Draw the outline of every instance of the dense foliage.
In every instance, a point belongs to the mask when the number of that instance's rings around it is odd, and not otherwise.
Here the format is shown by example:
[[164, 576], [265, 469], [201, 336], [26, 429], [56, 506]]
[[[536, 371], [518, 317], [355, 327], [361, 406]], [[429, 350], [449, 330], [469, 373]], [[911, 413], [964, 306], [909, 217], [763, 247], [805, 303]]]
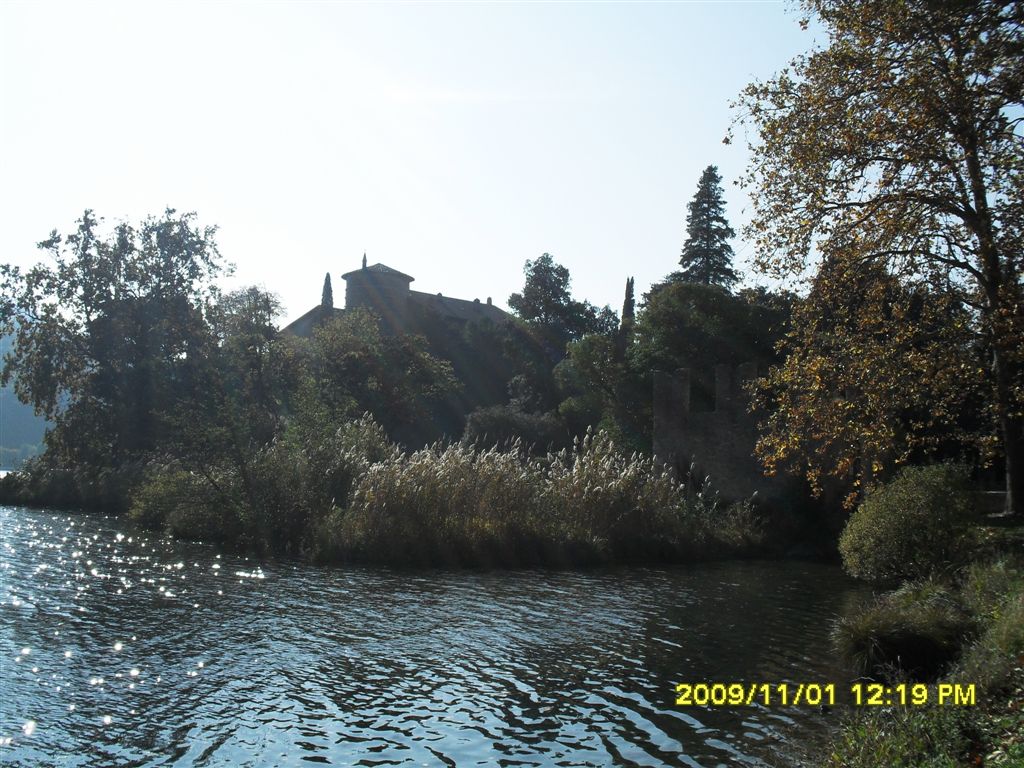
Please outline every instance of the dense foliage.
[[0, 334], [14, 333], [15, 344], [4, 360], [2, 382], [14, 381], [18, 396], [55, 423], [46, 440], [49, 459], [68, 469], [109, 470], [143, 458], [171, 437], [166, 417], [182, 398], [188, 398], [207, 333], [203, 312], [212, 299], [211, 280], [223, 270], [212, 228], [198, 228], [193, 217], [168, 210], [161, 219], [149, 218], [137, 226], [120, 223], [108, 237], [100, 232], [98, 220], [87, 210], [74, 233], [65, 237], [55, 232], [39, 246], [51, 256], [52, 265], [39, 265], [23, 273], [11, 265], [0, 266]]
[[692, 402], [694, 409], [707, 410], [713, 406], [713, 372], [716, 365], [754, 363], [763, 368], [778, 361], [775, 346], [784, 335], [795, 296], [749, 288], [734, 294], [717, 285], [669, 281], [651, 290], [641, 311], [614, 337], [591, 335], [569, 345], [567, 360], [554, 371], [564, 399], [558, 409], [572, 431], [595, 423], [636, 449], [649, 451], [651, 443], [653, 372], [690, 368], [693, 383]]
[[364, 313], [325, 314], [311, 340], [282, 336], [278, 331], [279, 301], [262, 289], [246, 288], [224, 294], [215, 287], [214, 279], [225, 272], [211, 228], [197, 227], [194, 214], [180, 215], [169, 209], [161, 219], [150, 218], [135, 226], [123, 222], [107, 233], [92, 212], [86, 212], [72, 236], [55, 233], [40, 245], [51, 260], [24, 272], [8, 264], [0, 268], [1, 334], [13, 334], [15, 342], [3, 361], [3, 382], [13, 382], [19, 397], [53, 422], [43, 455], [29, 463], [27, 476], [9, 481], [10, 498], [124, 511], [147, 465], [172, 463], [182, 471], [203, 476], [209, 485], [230, 488], [233, 503], [251, 511], [269, 503], [260, 475], [292, 423], [308, 431], [313, 425], [340, 424], [365, 411], [372, 411], [397, 439], [435, 439], [434, 414], [446, 396], [458, 388], [450, 364], [430, 354], [422, 337], [382, 335], [374, 318]]
[[314, 545], [320, 558], [392, 563], [396, 565], [500, 565], [589, 563], [627, 561], [687, 561], [727, 553], [755, 552], [763, 539], [758, 521], [749, 505], [724, 506], [710, 492], [698, 494], [644, 457], [624, 454], [606, 434], [588, 435], [572, 449], [534, 459], [516, 443], [506, 450], [473, 448], [465, 445], [434, 446], [406, 455], [397, 453], [369, 466], [355, 485], [347, 508], [334, 508], [316, 529]]
[[973, 343], [969, 315], [949, 293], [921, 283], [906, 285], [875, 265], [837, 260], [822, 264], [805, 301], [795, 304], [791, 328], [783, 338], [782, 357], [761, 383], [758, 394], [765, 428], [756, 450], [767, 467], [802, 472], [816, 491], [829, 483], [838, 483], [851, 506], [867, 485], [900, 464], [977, 456], [977, 441], [985, 433], [984, 398], [976, 383], [976, 373], [983, 364]]
[[618, 324], [618, 319], [609, 307], [599, 309], [588, 302], [572, 299], [570, 291], [570, 277], [568, 269], [554, 261], [551, 254], [546, 253], [534, 260], [526, 262], [524, 270], [526, 279], [523, 291], [512, 294], [509, 298], [509, 306], [518, 317], [544, 332], [545, 338], [553, 345], [552, 352], [559, 357], [563, 354], [565, 344], [588, 333], [613, 333]]
[[[1007, 506], [1020, 514], [1024, 503], [1024, 313], [1022, 274], [1024, 262], [1024, 140], [1021, 135], [1024, 101], [1024, 9], [1016, 2], [943, 3], [879, 0], [805, 0], [803, 9], [826, 29], [828, 45], [798, 59], [773, 79], [748, 86], [739, 101], [740, 121], [753, 126], [752, 161], [745, 183], [752, 190], [755, 214], [747, 233], [754, 242], [760, 267], [781, 276], [801, 276], [814, 267], [852, 271], [862, 266], [861, 278], [885, 285], [894, 280], [936, 306], [933, 319], [946, 313], [956, 333], [969, 332], [979, 356], [962, 362], [946, 380], [955, 388], [984, 388], [988, 410], [982, 437], [995, 436], [1006, 468]], [[879, 415], [845, 399], [845, 361], [860, 361], [859, 391], [892, 393], [891, 356], [928, 343], [931, 322], [905, 328], [889, 319], [885, 328], [906, 338], [844, 348], [843, 358], [834, 357], [840, 346], [815, 330], [820, 313], [798, 315], [799, 331], [788, 340], [795, 359], [818, 358], [822, 364], [776, 380], [793, 392], [779, 403], [779, 417], [770, 423], [769, 459], [787, 458], [797, 466], [848, 425], [832, 423], [818, 427], [802, 413], [819, 405], [818, 391], [830, 390], [846, 419], [870, 433]], [[826, 280], [816, 285], [822, 305], [856, 308], [857, 293], [846, 282]], [[919, 372], [910, 368], [901, 379], [907, 390], [900, 398], [925, 408], [936, 387], [919, 388]], [[902, 459], [899, 445], [890, 450], [869, 452], [868, 461], [888, 467]], [[929, 430], [929, 424], [905, 423], [911, 433]], [[863, 312], [881, 312], [887, 303], [875, 302]], [[840, 476], [846, 472], [841, 456], [832, 465]], [[807, 379], [820, 378], [818, 390], [808, 391]], [[945, 312], [950, 301], [962, 311]]]
[[875, 673], [905, 681], [908, 674], [930, 678], [943, 667], [947, 670], [938, 682], [974, 686], [976, 706], [938, 706], [933, 699], [925, 706], [860, 707], [845, 715], [842, 729], [819, 764], [839, 768], [874, 768], [882, 765], [912, 768], [991, 764], [1018, 765], [1024, 758], [1024, 713], [1020, 706], [1024, 692], [1024, 673], [1018, 660], [1024, 651], [1024, 571], [1018, 561], [1000, 559], [993, 562], [975, 564], [956, 580], [912, 582], [880, 598], [841, 621], [836, 630], [838, 648]]
[[441, 444], [404, 454], [368, 416], [324, 433], [307, 433], [297, 427], [254, 454], [243, 475], [230, 460], [187, 470], [180, 461], [150, 467], [132, 505], [131, 516], [143, 526], [168, 529], [179, 536], [224, 542], [263, 552], [308, 552], [321, 561], [356, 561], [411, 565], [557, 565], [638, 560], [682, 561], [758, 551], [763, 539], [760, 522], [749, 504], [723, 505], [709, 489], [699, 494], [644, 457], [622, 453], [607, 434], [587, 435], [574, 449], [532, 458], [517, 442], [503, 449]]

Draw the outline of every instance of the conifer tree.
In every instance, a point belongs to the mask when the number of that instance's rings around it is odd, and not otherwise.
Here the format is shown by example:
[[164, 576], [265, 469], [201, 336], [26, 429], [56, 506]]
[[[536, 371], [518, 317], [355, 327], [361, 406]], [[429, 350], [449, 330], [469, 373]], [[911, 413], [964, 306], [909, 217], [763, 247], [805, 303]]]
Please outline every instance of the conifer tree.
[[686, 282], [717, 285], [730, 289], [740, 278], [732, 267], [733, 250], [727, 241], [736, 235], [725, 218], [720, 175], [716, 166], [710, 165], [704, 171], [698, 184], [698, 190], [688, 205], [687, 226], [687, 239], [683, 247], [680, 262], [683, 271], [675, 273], [674, 277]]
[[620, 327], [626, 328], [630, 326], [634, 323], [635, 317], [634, 277], [629, 277], [626, 282], [624, 301]]
[[616, 340], [616, 358], [620, 363], [624, 360], [626, 348], [635, 323], [634, 279], [631, 277], [626, 280], [624, 301], [620, 323]]
[[329, 271], [325, 276], [323, 287], [321, 306], [326, 310], [333, 309], [334, 305], [332, 285]]

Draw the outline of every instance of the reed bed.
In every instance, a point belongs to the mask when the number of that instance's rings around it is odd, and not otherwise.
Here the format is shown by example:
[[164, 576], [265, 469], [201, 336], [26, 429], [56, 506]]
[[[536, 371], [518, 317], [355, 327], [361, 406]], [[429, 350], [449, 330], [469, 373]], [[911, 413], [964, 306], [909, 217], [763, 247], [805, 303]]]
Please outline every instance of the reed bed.
[[319, 559], [376, 562], [398, 565], [557, 565], [623, 562], [668, 562], [748, 552], [757, 548], [763, 537], [750, 504], [728, 507], [706, 488], [697, 491], [689, 481], [680, 482], [649, 458], [621, 452], [607, 433], [589, 433], [570, 449], [534, 459], [518, 442], [505, 449], [481, 449], [464, 444], [436, 445], [408, 455], [396, 454], [369, 467], [356, 484], [347, 507], [336, 509], [318, 526], [314, 539]]
[[320, 562], [359, 562], [409, 566], [493, 566], [572, 565], [625, 562], [675, 562], [756, 552], [764, 537], [751, 503], [725, 506], [705, 483], [699, 488], [688, 479], [680, 481], [649, 457], [622, 452], [607, 433], [589, 433], [568, 449], [536, 458], [520, 442], [488, 449], [466, 443], [438, 444], [407, 454], [388, 441], [382, 429], [367, 416], [335, 430], [294, 431], [255, 452], [244, 462], [188, 468], [177, 462], [156, 468], [135, 495], [131, 515], [147, 527], [167, 529], [179, 537], [215, 540], [257, 551], [307, 553]]

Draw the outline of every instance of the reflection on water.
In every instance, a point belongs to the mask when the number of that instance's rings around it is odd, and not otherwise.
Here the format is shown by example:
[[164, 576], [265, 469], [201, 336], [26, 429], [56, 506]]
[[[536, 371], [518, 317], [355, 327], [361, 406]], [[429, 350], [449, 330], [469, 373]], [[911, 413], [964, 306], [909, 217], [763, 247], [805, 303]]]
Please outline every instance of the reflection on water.
[[820, 680], [837, 677], [824, 660], [829, 622], [859, 590], [829, 566], [777, 563], [731, 563], [688, 568], [575, 572], [405, 573], [374, 569], [323, 569], [291, 561], [263, 563], [129, 530], [116, 519], [0, 509], [0, 764], [21, 766], [276, 765], [446, 766], [489, 765], [760, 765], [768, 754], [785, 755], [788, 740], [806, 738], [827, 728], [828, 717], [815, 710], [675, 708], [674, 684], [681, 681]]

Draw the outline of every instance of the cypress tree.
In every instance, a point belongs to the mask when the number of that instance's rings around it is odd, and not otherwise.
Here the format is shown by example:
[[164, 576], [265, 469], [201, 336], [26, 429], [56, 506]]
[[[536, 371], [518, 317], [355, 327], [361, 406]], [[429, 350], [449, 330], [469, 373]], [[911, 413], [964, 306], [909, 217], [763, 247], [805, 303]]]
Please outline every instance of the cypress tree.
[[632, 332], [635, 321], [634, 279], [631, 277], [626, 280], [624, 301], [620, 323], [616, 340], [616, 359], [620, 362], [624, 360], [629, 338]]
[[626, 328], [631, 327], [634, 322], [635, 318], [634, 278], [631, 277], [627, 279], [622, 314], [621, 327]]
[[331, 310], [334, 306], [333, 293], [331, 280], [329, 272], [325, 276], [323, 287], [321, 306], [326, 310]]
[[675, 275], [684, 282], [719, 285], [729, 290], [740, 278], [732, 267], [733, 250], [727, 241], [736, 235], [725, 218], [720, 175], [716, 166], [710, 165], [702, 173], [696, 194], [688, 205], [687, 226], [687, 239], [683, 247], [680, 262], [682, 270]]

